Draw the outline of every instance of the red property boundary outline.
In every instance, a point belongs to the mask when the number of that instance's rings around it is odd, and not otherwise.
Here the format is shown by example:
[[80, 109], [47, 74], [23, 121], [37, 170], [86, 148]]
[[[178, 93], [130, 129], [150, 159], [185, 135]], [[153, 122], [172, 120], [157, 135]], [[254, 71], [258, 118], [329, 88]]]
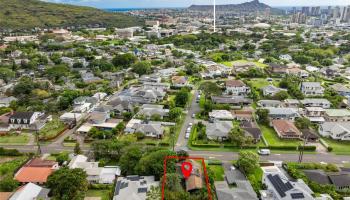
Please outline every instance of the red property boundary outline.
[[162, 200], [164, 200], [165, 196], [165, 188], [166, 176], [167, 160], [170, 159], [178, 159], [176, 160], [184, 159], [201, 160], [203, 166], [205, 177], [206, 184], [207, 188], [208, 194], [209, 199], [207, 200], [212, 200], [211, 190], [210, 187], [209, 182], [209, 178], [207, 172], [205, 163], [204, 158], [197, 157], [193, 157], [175, 156], [166, 156], [164, 160], [164, 171], [162, 185]]

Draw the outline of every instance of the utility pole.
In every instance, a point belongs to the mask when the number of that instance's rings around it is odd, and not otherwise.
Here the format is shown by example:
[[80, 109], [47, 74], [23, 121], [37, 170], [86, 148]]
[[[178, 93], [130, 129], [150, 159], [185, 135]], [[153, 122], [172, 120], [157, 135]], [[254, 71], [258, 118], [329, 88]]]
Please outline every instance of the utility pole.
[[304, 152], [304, 151], [306, 144], [307, 139], [308, 141], [308, 136], [305, 136], [304, 139], [304, 143], [301, 149], [299, 149], [299, 158], [298, 162], [301, 163], [302, 163]]

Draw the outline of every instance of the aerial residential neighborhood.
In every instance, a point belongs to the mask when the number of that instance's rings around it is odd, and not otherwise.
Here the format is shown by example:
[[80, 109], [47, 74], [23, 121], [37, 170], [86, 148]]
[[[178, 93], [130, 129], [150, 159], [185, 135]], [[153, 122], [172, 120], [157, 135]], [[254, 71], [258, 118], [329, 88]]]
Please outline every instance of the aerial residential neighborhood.
[[259, 200], [350, 200], [350, 3], [343, 0], [296, 1], [248, 0], [208, 2], [203, 0], [187, 0], [162, 1], [156, 0], [122, 1], [0, 0], [0, 200]]

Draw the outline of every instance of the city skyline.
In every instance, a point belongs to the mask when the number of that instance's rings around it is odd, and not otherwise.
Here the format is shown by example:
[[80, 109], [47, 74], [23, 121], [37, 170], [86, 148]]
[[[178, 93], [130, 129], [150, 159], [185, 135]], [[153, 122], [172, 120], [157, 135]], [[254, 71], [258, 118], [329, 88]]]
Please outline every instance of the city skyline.
[[[77, 5], [90, 6], [100, 8], [166, 8], [183, 7], [187, 7], [194, 4], [199, 5], [212, 4], [212, 0], [140, 0], [136, 1], [122, 0], [44, 0], [46, 1], [58, 3], [64, 3]], [[284, 0], [260, 0], [261, 3], [264, 3], [273, 7], [289, 7], [314, 6], [341, 6], [350, 5], [344, 0], [333, 0], [331, 4], [328, 0], [301, 0], [292, 2]], [[217, 0], [217, 5], [222, 4], [237, 4], [247, 2], [250, 0], [234, 0], [236, 1], [228, 0]]]

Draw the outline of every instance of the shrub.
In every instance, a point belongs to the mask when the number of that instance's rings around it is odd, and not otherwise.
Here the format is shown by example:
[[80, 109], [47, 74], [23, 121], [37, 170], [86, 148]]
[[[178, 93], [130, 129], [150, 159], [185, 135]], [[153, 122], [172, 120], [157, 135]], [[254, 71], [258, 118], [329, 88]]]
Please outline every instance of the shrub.
[[333, 147], [329, 146], [328, 145], [327, 150], [328, 152], [332, 152], [333, 151]]
[[269, 146], [268, 149], [275, 150], [297, 150], [297, 146], [279, 146], [275, 145], [273, 146]]
[[308, 146], [302, 147], [304, 146], [298, 146], [298, 150], [300, 150], [304, 148], [304, 151], [316, 151], [316, 146]]
[[3, 156], [19, 156], [23, 154], [21, 153], [16, 149], [6, 149], [2, 147], [0, 147], [0, 155]]

